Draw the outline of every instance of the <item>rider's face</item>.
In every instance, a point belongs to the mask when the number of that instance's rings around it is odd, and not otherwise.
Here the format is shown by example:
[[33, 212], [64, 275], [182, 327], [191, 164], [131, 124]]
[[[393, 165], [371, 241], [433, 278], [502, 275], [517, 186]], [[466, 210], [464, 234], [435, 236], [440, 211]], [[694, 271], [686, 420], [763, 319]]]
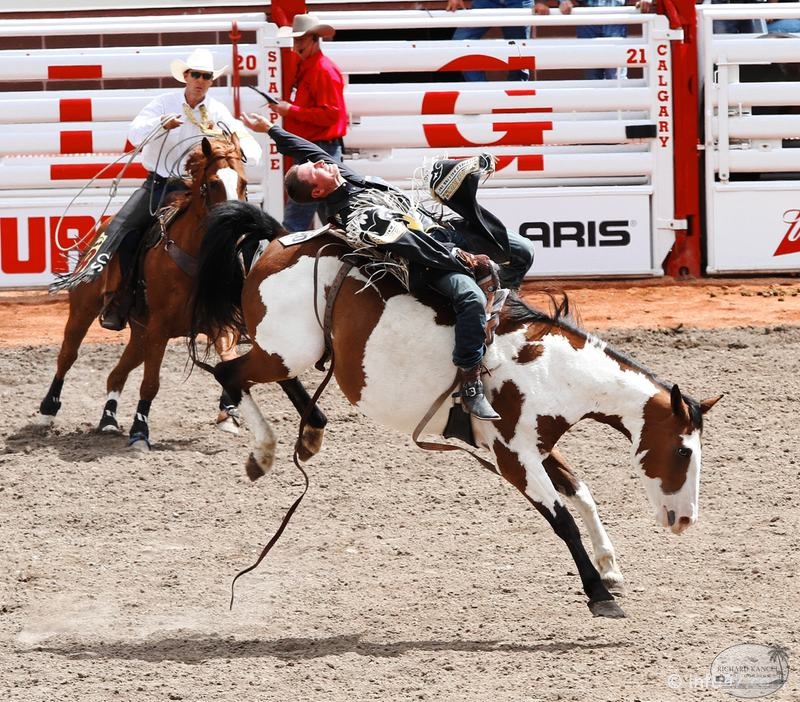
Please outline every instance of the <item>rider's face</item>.
[[[186, 82], [185, 96], [189, 104], [193, 107], [204, 99], [213, 82], [211, 77], [213, 74], [202, 71], [191, 71], [187, 70], [184, 74], [184, 78]], [[193, 77], [192, 73], [198, 74], [197, 78]]]
[[342, 180], [338, 166], [335, 164], [320, 160], [315, 162], [306, 162], [297, 167], [297, 174], [299, 179], [313, 186], [312, 196], [316, 198], [324, 197], [328, 195], [332, 192], [341, 184]]

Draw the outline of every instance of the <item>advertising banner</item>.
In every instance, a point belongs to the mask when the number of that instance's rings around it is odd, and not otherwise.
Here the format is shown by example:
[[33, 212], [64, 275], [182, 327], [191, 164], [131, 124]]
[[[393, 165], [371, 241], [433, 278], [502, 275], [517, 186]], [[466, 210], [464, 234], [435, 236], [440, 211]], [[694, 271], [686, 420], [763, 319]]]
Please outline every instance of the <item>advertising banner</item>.
[[800, 182], [774, 182], [769, 184], [750, 183], [732, 184], [714, 189], [708, 237], [709, 258], [708, 273], [761, 272], [800, 272]]
[[493, 190], [483, 189], [479, 191], [479, 201], [502, 220], [509, 230], [518, 232], [532, 241], [535, 248], [535, 259], [529, 277], [559, 277], [613, 275], [664, 275], [659, 262], [654, 266], [652, 256], [650, 199], [651, 188], [647, 186], [629, 186], [625, 188], [604, 187], [538, 188]]
[[0, 199], [0, 287], [46, 287], [59, 273], [66, 273], [74, 264], [77, 254], [76, 246], [80, 241], [85, 246], [94, 226], [99, 218], [113, 215], [127, 199], [127, 194], [119, 194], [109, 202], [108, 197], [90, 196], [80, 198], [65, 212], [69, 201], [63, 198], [9, 199]]

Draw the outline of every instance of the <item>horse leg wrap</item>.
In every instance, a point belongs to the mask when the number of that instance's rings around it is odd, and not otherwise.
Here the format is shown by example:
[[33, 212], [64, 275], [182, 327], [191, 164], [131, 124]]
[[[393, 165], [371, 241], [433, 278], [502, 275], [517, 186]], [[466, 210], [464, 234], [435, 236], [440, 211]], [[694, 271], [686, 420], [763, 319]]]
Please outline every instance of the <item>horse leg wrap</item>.
[[134, 421], [130, 429], [128, 446], [130, 446], [139, 441], [144, 441], [150, 448], [150, 443], [148, 417], [152, 401], [140, 400], [137, 406]]
[[61, 407], [60, 394], [63, 387], [64, 379], [54, 378], [46, 395], [40, 404], [39, 410], [40, 414], [50, 416], [55, 416]]
[[120, 430], [116, 415], [118, 404], [116, 399], [108, 399], [104, 407], [101, 419], [98, 426], [98, 430], [102, 432], [119, 432]]

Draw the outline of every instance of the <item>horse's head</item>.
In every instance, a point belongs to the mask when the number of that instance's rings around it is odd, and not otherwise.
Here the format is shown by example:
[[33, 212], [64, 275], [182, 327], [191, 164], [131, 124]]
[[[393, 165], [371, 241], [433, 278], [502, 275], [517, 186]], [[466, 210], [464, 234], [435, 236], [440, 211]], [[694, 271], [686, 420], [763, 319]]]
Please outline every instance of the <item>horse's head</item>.
[[647, 494], [654, 508], [657, 522], [677, 535], [697, 521], [701, 462], [701, 440], [703, 415], [719, 400], [721, 396], [698, 403], [684, 396], [675, 384], [670, 391], [662, 390], [651, 397], [644, 407], [642, 431], [638, 443], [633, 444], [633, 461], [642, 470]]
[[234, 134], [231, 138], [225, 137], [211, 139], [204, 137], [199, 147], [192, 152], [187, 160], [186, 169], [192, 180], [193, 195], [199, 195], [207, 209], [227, 200], [246, 200], [246, 190], [247, 184], [241, 150], [237, 138]]

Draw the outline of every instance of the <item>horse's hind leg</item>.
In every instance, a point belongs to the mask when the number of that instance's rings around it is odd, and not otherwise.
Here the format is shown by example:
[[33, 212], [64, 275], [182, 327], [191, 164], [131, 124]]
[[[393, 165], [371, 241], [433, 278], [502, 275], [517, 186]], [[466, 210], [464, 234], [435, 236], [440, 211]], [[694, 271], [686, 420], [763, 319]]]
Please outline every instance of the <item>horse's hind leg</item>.
[[[327, 423], [327, 418], [316, 405], [309, 413], [306, 424], [303, 428], [302, 434], [298, 437], [295, 447], [299, 461], [305, 462], [318, 453], [323, 445], [324, 429]], [[302, 417], [311, 401], [311, 397], [297, 378], [279, 381], [280, 386]]]
[[60, 396], [66, 374], [76, 361], [81, 344], [91, 324], [102, 308], [103, 299], [102, 294], [103, 284], [101, 278], [89, 283], [83, 284], [69, 292], [69, 315], [65, 326], [62, 343], [58, 355], [56, 372], [47, 393], [41, 402], [35, 423], [44, 426], [49, 426], [53, 424], [55, 417], [61, 406]]
[[588, 605], [594, 616], [614, 618], [625, 617], [624, 613], [604, 584], [582, 543], [578, 527], [546, 474], [542, 463], [529, 456], [524, 459], [517, 453], [496, 439], [493, 448], [501, 475], [518, 488], [550, 524], [557, 536], [564, 541], [578, 569], [584, 591], [589, 599]]
[[149, 413], [152, 402], [155, 398], [160, 388], [160, 372], [169, 336], [165, 333], [155, 333], [152, 329], [148, 329], [139, 338], [144, 354], [144, 363], [143, 376], [140, 386], [140, 397], [129, 433], [128, 447], [147, 452], [151, 447], [149, 429]]
[[[237, 405], [223, 388], [219, 401], [219, 412], [215, 422], [217, 428], [225, 432], [238, 435], [241, 418]], [[238, 356], [236, 348], [240, 335], [230, 329], [217, 338], [214, 344], [217, 353], [222, 361], [233, 360]]]
[[543, 460], [543, 465], [551, 481], [556, 489], [579, 514], [587, 530], [592, 546], [594, 556], [593, 560], [599, 572], [603, 582], [611, 593], [616, 596], [624, 595], [624, 578], [617, 564], [614, 547], [598, 515], [597, 506], [587, 485], [578, 479], [561, 454], [557, 449], [552, 449], [550, 456]]

